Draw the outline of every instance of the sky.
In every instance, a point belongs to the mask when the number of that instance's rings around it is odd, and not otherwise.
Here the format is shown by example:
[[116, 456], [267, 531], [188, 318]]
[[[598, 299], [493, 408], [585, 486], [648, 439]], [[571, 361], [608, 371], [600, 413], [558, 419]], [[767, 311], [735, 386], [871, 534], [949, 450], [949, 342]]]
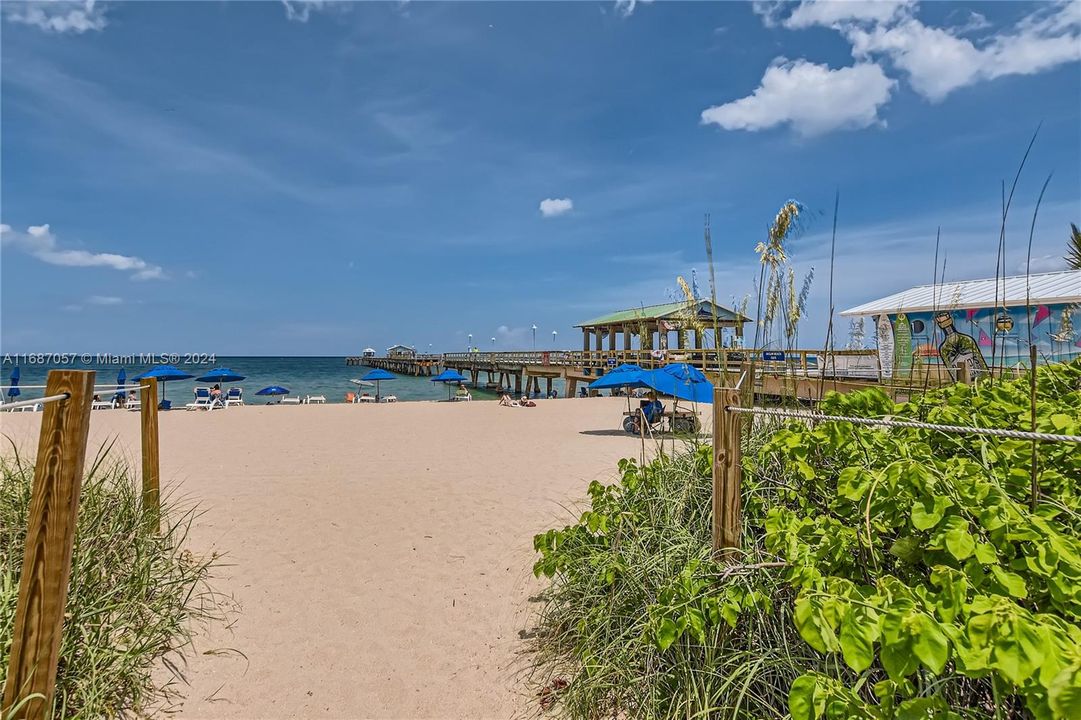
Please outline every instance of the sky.
[[4, 352], [159, 352], [264, 355], [347, 355], [400, 342], [435, 350], [508, 349], [538, 348], [581, 346], [576, 323], [620, 309], [669, 301], [682, 275], [710, 293], [702, 224], [710, 214], [718, 301], [731, 306], [753, 291], [760, 264], [754, 251], [782, 203], [795, 198], [805, 209], [788, 249], [797, 275], [816, 271], [799, 344], [820, 345], [828, 322], [832, 225], [838, 205], [832, 297], [838, 311], [933, 279], [937, 231], [948, 281], [994, 276], [1003, 201], [1034, 132], [1037, 136], [1012, 200], [1006, 235], [1007, 272], [1023, 273], [1037, 198], [1050, 175], [1034, 226], [1032, 271], [1061, 269], [1070, 223], [1081, 220], [1081, 3], [812, 2], [779, 3], [595, 2], [534, 3], [108, 2], [56, 1], [0, 5], [0, 349]]

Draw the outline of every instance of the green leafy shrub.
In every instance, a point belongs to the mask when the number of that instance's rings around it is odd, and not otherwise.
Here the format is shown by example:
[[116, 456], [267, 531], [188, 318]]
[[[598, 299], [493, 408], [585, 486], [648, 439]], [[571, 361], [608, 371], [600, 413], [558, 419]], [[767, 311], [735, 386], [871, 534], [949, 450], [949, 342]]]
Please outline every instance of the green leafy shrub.
[[[110, 459], [106, 448], [102, 450], [86, 472], [82, 487], [68, 597], [60, 653], [53, 718], [97, 718], [146, 713], [174, 693], [170, 685], [154, 678], [161, 662], [188, 642], [195, 623], [221, 617], [226, 604], [205, 583], [216, 558], [197, 558], [182, 547], [196, 511], [163, 502], [161, 533], [149, 530], [143, 512], [137, 478], [125, 463]], [[34, 469], [15, 457], [0, 460], [0, 676], [7, 671], [23, 556]]]
[[[790, 702], [793, 718], [998, 717], [1081, 718], [1081, 446], [1069, 443], [1039, 444], [1036, 511], [1030, 509], [1033, 442], [905, 429], [871, 429], [828, 421], [815, 427], [793, 422], [775, 434], [748, 464], [751, 472], [780, 474], [792, 484], [765, 513], [765, 548], [790, 564], [784, 575], [797, 593], [793, 616], [805, 642], [824, 657], [837, 659], [835, 671], [805, 674], [791, 687]], [[821, 408], [828, 414], [893, 417], [983, 427], [1029, 429], [1029, 380], [1023, 379], [970, 386], [956, 385], [896, 407], [878, 391], [829, 398]], [[1081, 361], [1044, 369], [1038, 376], [1036, 430], [1081, 436]]]
[[[536, 536], [536, 574], [551, 577], [530, 649], [542, 707], [569, 717], [868, 718], [1081, 718], [1081, 448], [1064, 442], [1038, 446], [1039, 500], [1035, 513], [1029, 509], [1031, 442], [913, 430], [793, 421], [778, 427], [756, 422], [744, 447], [743, 558], [730, 564], [710, 558], [711, 447], [693, 447], [673, 457], [662, 456], [643, 466], [624, 459], [618, 484], [590, 484], [589, 506], [577, 523]], [[821, 408], [829, 414], [916, 419], [939, 423], [1029, 429], [1028, 380], [935, 390], [908, 404], [896, 405], [878, 390], [830, 397]], [[1044, 370], [1039, 375], [1037, 430], [1081, 435], [1081, 362]]]

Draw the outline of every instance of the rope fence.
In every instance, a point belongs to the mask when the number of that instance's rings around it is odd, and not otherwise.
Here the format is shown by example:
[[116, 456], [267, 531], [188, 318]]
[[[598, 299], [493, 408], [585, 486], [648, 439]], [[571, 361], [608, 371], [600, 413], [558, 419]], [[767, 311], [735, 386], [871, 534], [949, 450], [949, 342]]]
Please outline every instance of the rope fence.
[[[115, 383], [107, 383], [103, 384], [96, 384], [92, 387], [96, 390], [101, 389], [130, 390], [135, 389], [143, 389], [149, 387], [148, 385], [138, 385], [134, 384], [122, 385]], [[0, 385], [0, 390], [16, 389], [20, 390], [29, 389], [47, 389], [48, 385], [27, 385], [19, 384], [17, 385]]]
[[838, 421], [861, 425], [921, 429], [958, 434], [972, 434], [1023, 440], [1081, 443], [1081, 436], [1015, 430], [996, 428], [981, 428], [912, 421], [895, 420], [883, 418], [866, 418], [830, 415], [808, 411], [789, 410], [773, 408], [725, 406], [724, 410], [730, 412], [759, 415], [786, 417], [819, 421]]
[[3, 410], [7, 411], [25, 407], [36, 406], [40, 404], [45, 404], [58, 401], [66, 400], [71, 397], [70, 393], [63, 393], [58, 394], [9, 403], [5, 403], [1, 406]]

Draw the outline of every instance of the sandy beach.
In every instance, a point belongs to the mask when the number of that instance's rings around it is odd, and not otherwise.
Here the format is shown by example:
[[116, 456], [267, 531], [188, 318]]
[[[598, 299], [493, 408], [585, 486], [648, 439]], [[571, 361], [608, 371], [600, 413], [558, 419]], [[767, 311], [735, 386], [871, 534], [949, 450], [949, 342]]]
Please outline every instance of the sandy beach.
[[[231, 628], [202, 634], [187, 659], [185, 699], [179, 710], [187, 718], [377, 717], [382, 718], [505, 718], [537, 708], [515, 676], [524, 667], [517, 655], [539, 583], [532, 577], [532, 535], [568, 517], [562, 505], [583, 495], [591, 479], [613, 480], [618, 458], [639, 455], [639, 440], [617, 431], [625, 399], [541, 400], [535, 408], [503, 408], [494, 403], [403, 403], [375, 406], [252, 406], [221, 411], [161, 413], [161, 462], [164, 490], [198, 503], [205, 512], [197, 521], [189, 543], [194, 553], [222, 552], [228, 565], [217, 570], [213, 585], [240, 603]], [[117, 436], [120, 449], [138, 462], [138, 414], [99, 410], [93, 414], [90, 448]], [[41, 414], [1, 415], [2, 431], [27, 451], [35, 445]]]

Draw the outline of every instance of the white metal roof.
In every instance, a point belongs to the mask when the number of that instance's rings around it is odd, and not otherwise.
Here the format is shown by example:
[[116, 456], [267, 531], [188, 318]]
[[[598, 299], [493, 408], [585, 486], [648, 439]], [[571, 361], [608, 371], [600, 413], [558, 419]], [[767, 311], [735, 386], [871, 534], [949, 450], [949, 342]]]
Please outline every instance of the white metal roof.
[[996, 282], [995, 278], [918, 286], [841, 312], [841, 316], [859, 316], [930, 311], [940, 309], [963, 308], [967, 309], [995, 307], [997, 286], [998, 305], [1006, 307], [1026, 305], [1026, 295], [1032, 304], [1081, 303], [1081, 270], [1063, 271], [1001, 278]]

